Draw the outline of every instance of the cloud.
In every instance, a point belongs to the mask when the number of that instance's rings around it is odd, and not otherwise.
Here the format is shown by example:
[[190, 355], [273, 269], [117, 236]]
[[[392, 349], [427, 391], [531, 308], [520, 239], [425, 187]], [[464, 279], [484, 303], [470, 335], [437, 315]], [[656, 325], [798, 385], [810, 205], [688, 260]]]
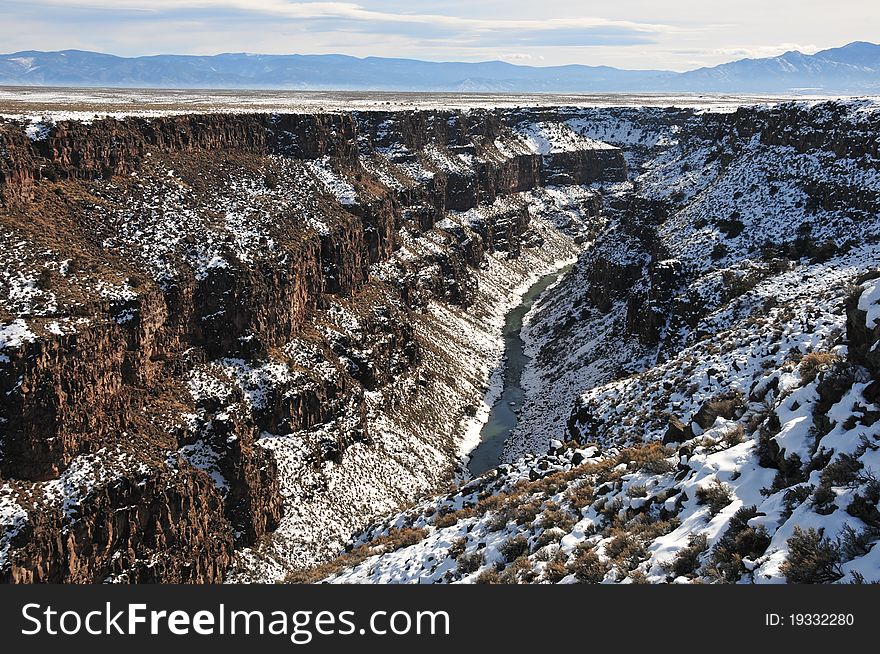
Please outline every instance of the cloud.
[[795, 43], [781, 43], [781, 44], [765, 46], [745, 46], [737, 47], [715, 48], [711, 51], [713, 55], [725, 57], [729, 58], [733, 57], [740, 58], [761, 58], [778, 56], [790, 51], [798, 51], [805, 54], [813, 54], [822, 48], [813, 44], [806, 45]]
[[[14, 16], [3, 20], [13, 36], [5, 40], [8, 48], [54, 50], [68, 48], [103, 51], [123, 55], [172, 53], [189, 54], [213, 54], [226, 51], [281, 53], [338, 53], [452, 60], [484, 60], [494, 58], [494, 52], [514, 51], [537, 56], [532, 50], [596, 46], [629, 48], [636, 44], [651, 44], [674, 28], [664, 24], [584, 16], [576, 6], [541, 17], [524, 15], [521, 6], [478, 13], [462, 3], [409, 3], [390, 1], [336, 2], [273, 0], [8, 0], [0, 13]], [[544, 62], [543, 55], [534, 62]]]
[[587, 16], [537, 19], [482, 18], [434, 13], [377, 11], [356, 3], [340, 2], [295, 2], [288, 0], [32, 0], [29, 5], [49, 5], [57, 7], [100, 10], [107, 13], [137, 12], [147, 14], [173, 14], [185, 11], [201, 11], [207, 19], [225, 10], [249, 15], [317, 22], [320, 29], [387, 31], [393, 33], [424, 33], [432, 29], [439, 35], [457, 34], [465, 38], [483, 37], [510, 38], [512, 43], [523, 42], [556, 44], [591, 38], [595, 41], [619, 39], [623, 42], [642, 42], [654, 35], [675, 30], [670, 25]]
[[693, 2], [644, 0], [593, 4], [575, 0], [367, 0], [0, 0], [0, 23], [3, 27], [3, 49], [10, 50], [78, 48], [130, 56], [161, 53], [212, 54], [231, 50], [276, 54], [296, 53], [404, 57], [439, 61], [505, 59], [498, 53], [512, 53], [534, 57], [508, 60], [544, 65], [582, 64], [682, 70], [748, 57], [774, 56], [792, 49], [808, 52], [857, 40], [870, 40], [880, 29], [880, 14], [874, 10], [875, 0], [838, 0], [833, 16], [821, 0], [802, 0], [795, 13], [782, 4], [759, 0]]
[[504, 61], [522, 63], [527, 62], [531, 62], [535, 60], [543, 60], [543, 57], [521, 52], [516, 52], [512, 53], [496, 53], [493, 55], [496, 59]]

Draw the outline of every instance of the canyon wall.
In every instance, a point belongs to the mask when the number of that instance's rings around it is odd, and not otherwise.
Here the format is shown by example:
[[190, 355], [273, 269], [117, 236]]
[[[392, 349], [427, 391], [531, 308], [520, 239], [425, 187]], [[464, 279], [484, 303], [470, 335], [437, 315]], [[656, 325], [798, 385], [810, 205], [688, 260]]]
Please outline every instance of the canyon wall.
[[[619, 149], [591, 147], [541, 155], [516, 132], [528, 118], [489, 111], [455, 111], [310, 115], [198, 115], [70, 121], [30, 127], [11, 121], [0, 122], [0, 211], [5, 249], [0, 314], [0, 475], [3, 511], [0, 576], [7, 581], [97, 582], [112, 579], [125, 581], [214, 582], [223, 580], [235, 549], [254, 545], [277, 527], [284, 511], [279, 465], [260, 440], [264, 434], [292, 434], [312, 467], [340, 460], [348, 446], [371, 443], [367, 397], [405, 376], [418, 377], [425, 341], [415, 333], [412, 317], [430, 301], [465, 307], [474, 299], [474, 271], [490, 251], [516, 258], [526, 243], [531, 218], [523, 205], [503, 200], [550, 183], [583, 184], [626, 179], [626, 167]], [[386, 281], [373, 276], [412, 237], [437, 243]], [[493, 210], [448, 225], [445, 217], [491, 206]]]
[[[880, 583], [877, 543], [880, 539], [880, 388], [878, 344], [880, 337], [880, 106], [876, 101], [856, 99], [746, 107], [730, 112], [643, 108], [559, 110], [570, 130], [621, 147], [629, 165], [630, 183], [602, 188], [602, 227], [566, 277], [543, 296], [527, 317], [521, 334], [528, 361], [521, 383], [525, 396], [500, 466], [474, 480], [378, 520], [356, 535], [344, 557], [290, 580], [353, 583], [831, 583]], [[556, 129], [537, 116], [529, 130], [537, 142]]]

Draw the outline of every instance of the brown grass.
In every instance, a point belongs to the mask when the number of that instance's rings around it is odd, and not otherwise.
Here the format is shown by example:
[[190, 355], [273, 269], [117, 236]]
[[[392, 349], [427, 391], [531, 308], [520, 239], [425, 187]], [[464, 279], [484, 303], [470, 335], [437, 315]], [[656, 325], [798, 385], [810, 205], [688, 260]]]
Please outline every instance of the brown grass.
[[370, 543], [359, 546], [333, 560], [310, 569], [295, 571], [288, 574], [284, 581], [291, 584], [309, 584], [318, 582], [339, 572], [343, 569], [356, 566], [371, 556], [395, 551], [416, 544], [428, 536], [427, 530], [419, 528], [405, 528], [401, 529], [391, 528], [388, 534], [379, 537]]
[[798, 367], [802, 378], [805, 384], [814, 381], [820, 372], [830, 369], [832, 365], [840, 359], [837, 355], [827, 352], [812, 352], [805, 355], [799, 362]]
[[[566, 471], [556, 472], [534, 481], [521, 480], [509, 492], [483, 495], [474, 506], [454, 511], [438, 510], [432, 517], [433, 526], [439, 528], [449, 527], [468, 518], [488, 518], [490, 531], [499, 531], [512, 524], [533, 525], [537, 519], [544, 530], [555, 530], [547, 539], [548, 543], [558, 540], [559, 531], [569, 531], [578, 517], [575, 512], [595, 502], [595, 488], [608, 483], [618, 486], [623, 473], [613, 469], [621, 463], [626, 463], [629, 472], [642, 470], [655, 473], [671, 470], [674, 466], [667, 459], [675, 453], [657, 441], [624, 449], [617, 455], [599, 461], [591, 460]], [[424, 529], [398, 530], [343, 554], [334, 560], [311, 569], [291, 573], [286, 580], [290, 583], [313, 583], [360, 563], [368, 557], [401, 548], [423, 539], [427, 535]], [[628, 520], [627, 527], [635, 530], [637, 542], [632, 553], [638, 552], [641, 543], [649, 540], [652, 533], [665, 533], [672, 528], [673, 521], [649, 521], [642, 516]], [[455, 548], [461, 574], [475, 571], [483, 564], [481, 551], [469, 556], [460, 546]], [[590, 557], [569, 567], [579, 570], [579, 579], [586, 580], [611, 566], [606, 563], [598, 563]], [[560, 579], [564, 569], [569, 570], [564, 561], [555, 559], [545, 566], [544, 579]], [[619, 526], [617, 515], [622, 505], [619, 501], [607, 502], [601, 511], [612, 526]], [[547, 499], [562, 492], [571, 503], [566, 509]], [[484, 581], [490, 582], [496, 577], [486, 572]]]

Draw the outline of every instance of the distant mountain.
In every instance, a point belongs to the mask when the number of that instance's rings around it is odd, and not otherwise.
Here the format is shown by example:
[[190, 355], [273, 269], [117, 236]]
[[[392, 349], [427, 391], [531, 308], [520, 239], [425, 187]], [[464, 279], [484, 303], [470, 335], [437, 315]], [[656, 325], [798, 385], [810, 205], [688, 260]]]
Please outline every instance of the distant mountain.
[[880, 45], [864, 42], [854, 42], [842, 47], [824, 50], [812, 55], [805, 55], [796, 51], [790, 51], [776, 57], [756, 59], [745, 59], [709, 68], [702, 68], [679, 75], [674, 84], [682, 90], [699, 90], [753, 92], [805, 91], [870, 94], [880, 92]]
[[880, 93], [880, 45], [858, 42], [808, 55], [792, 51], [776, 57], [743, 60], [682, 73], [651, 70], [623, 70], [605, 66], [574, 65], [547, 67], [520, 66], [498, 61], [475, 63], [435, 62], [379, 57], [358, 58], [341, 55], [260, 55], [240, 53], [210, 56], [162, 55], [129, 58], [75, 50], [54, 52], [26, 51], [0, 56], [0, 81], [1, 85], [176, 88], [266, 88], [344, 90], [512, 92], [733, 92], [871, 94]]

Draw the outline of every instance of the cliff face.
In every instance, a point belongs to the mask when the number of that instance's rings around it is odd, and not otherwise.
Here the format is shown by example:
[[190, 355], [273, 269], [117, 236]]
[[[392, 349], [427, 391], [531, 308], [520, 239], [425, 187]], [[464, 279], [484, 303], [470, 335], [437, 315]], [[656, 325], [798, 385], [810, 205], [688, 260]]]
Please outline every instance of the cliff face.
[[[880, 462], [880, 202], [880, 104], [856, 100], [743, 108], [727, 113], [654, 110], [564, 110], [565, 125], [583, 138], [599, 139], [623, 148], [633, 182], [604, 188], [603, 227], [568, 275], [539, 302], [521, 333], [530, 361], [521, 381], [525, 397], [500, 467], [450, 492], [418, 503], [371, 525], [352, 539], [351, 553], [303, 578], [352, 583], [870, 583], [879, 582], [880, 488], [876, 475]], [[537, 115], [524, 131], [551, 150], [562, 150], [576, 139]], [[381, 544], [406, 528], [423, 536], [391, 553]]]
[[[623, 147], [629, 161], [644, 162], [631, 191], [608, 203], [609, 226], [578, 265], [565, 287], [581, 321], [575, 328], [552, 316], [540, 327], [564, 343], [542, 342], [548, 351], [573, 350], [586, 341], [576, 360], [558, 364], [552, 371], [564, 390], [555, 409], [569, 414], [569, 433], [548, 435], [537, 414], [521, 439], [546, 443], [551, 438], [596, 437], [613, 424], [613, 438], [624, 437], [620, 418], [603, 415], [608, 406], [586, 391], [682, 357], [684, 351], [708, 339], [740, 312], [771, 313], [786, 302], [769, 291], [764, 305], [748, 308], [739, 305], [767, 283], [796, 269], [808, 276], [837, 264], [857, 275], [866, 266], [858, 253], [877, 240], [880, 208], [876, 170], [878, 114], [873, 104], [858, 101], [814, 104], [788, 103], [766, 108], [742, 107], [731, 113], [640, 111], [572, 117], [568, 120], [587, 135]], [[717, 385], [724, 368], [713, 368], [707, 383]], [[660, 433], [666, 430], [667, 420], [662, 411], [655, 416]], [[668, 408], [676, 421], [683, 410]], [[656, 434], [654, 422], [641, 430]], [[668, 395], [677, 387], [669, 381]], [[842, 291], [834, 280], [834, 293]]]
[[[0, 571], [4, 581], [177, 581], [268, 580], [327, 559], [354, 530], [454, 478], [467, 414], [474, 414], [493, 362], [491, 341], [516, 289], [563, 260], [581, 259], [523, 330], [534, 367], [524, 379], [527, 400], [506, 457], [535, 454], [462, 489], [461, 494], [391, 520], [430, 529], [423, 565], [387, 573], [400, 580], [438, 571], [438, 542], [465, 538], [467, 552], [496, 567], [502, 541], [528, 531], [530, 564], [504, 571], [513, 579], [578, 577], [662, 581], [698, 522], [712, 535], [700, 564], [684, 578], [765, 581], [782, 577], [794, 523], [835, 530], [855, 517], [869, 527], [860, 538], [876, 539], [876, 483], [867, 473], [838, 477], [844, 464], [870, 470], [877, 459], [868, 440], [878, 423], [877, 303], [878, 115], [872, 104], [850, 102], [751, 108], [725, 114], [675, 109], [581, 109], [377, 112], [328, 115], [213, 115], [38, 124], [0, 123]], [[529, 492], [547, 515], [496, 530], [497, 516], [447, 533], [435, 521], [453, 503], [493, 494], [524, 498]], [[712, 514], [701, 497], [720, 483], [736, 504]], [[640, 547], [612, 561], [619, 518]], [[596, 566], [584, 570], [579, 539], [589, 528]], [[864, 574], [866, 558], [843, 561], [841, 571]], [[730, 551], [745, 526], [755, 547]], [[559, 507], [557, 482], [571, 485]]]
[[[231, 562], [234, 545], [231, 526], [224, 512], [223, 500], [218, 496], [210, 479], [188, 466], [164, 470], [159, 467], [137, 470], [125, 467], [112, 471], [112, 477], [101, 481], [74, 505], [47, 509], [43, 502], [29, 510], [27, 521], [6, 544], [10, 551], [3, 573], [3, 581], [17, 583], [92, 583], [109, 579], [131, 583], [219, 583]], [[77, 473], [93, 474], [93, 460], [81, 460], [82, 467], [59, 479], [62, 485]], [[99, 451], [94, 457], [112, 456], [109, 452]], [[49, 492], [65, 492], [53, 486]], [[13, 479], [13, 488], [19, 487]]]
[[[0, 216], [4, 249], [0, 287], [0, 505], [3, 509], [0, 569], [8, 581], [146, 581], [213, 582], [223, 580], [235, 548], [252, 545], [277, 527], [284, 513], [282, 474], [265, 436], [282, 433], [320, 477], [322, 466], [339, 462], [352, 444], [370, 448], [369, 401], [406, 377], [418, 378], [425, 343], [413, 321], [430, 301], [465, 307], [476, 297], [474, 272], [493, 251], [515, 259], [527, 245], [531, 214], [523, 204], [506, 205], [504, 198], [552, 184], [625, 180], [625, 163], [616, 148], [543, 154], [518, 135], [523, 119], [498, 112], [412, 112], [325, 115], [221, 115], [111, 119], [32, 126], [0, 122]], [[416, 256], [398, 257], [403, 242], [415, 239], [431, 244]], [[378, 268], [401, 273], [376, 278]]]

